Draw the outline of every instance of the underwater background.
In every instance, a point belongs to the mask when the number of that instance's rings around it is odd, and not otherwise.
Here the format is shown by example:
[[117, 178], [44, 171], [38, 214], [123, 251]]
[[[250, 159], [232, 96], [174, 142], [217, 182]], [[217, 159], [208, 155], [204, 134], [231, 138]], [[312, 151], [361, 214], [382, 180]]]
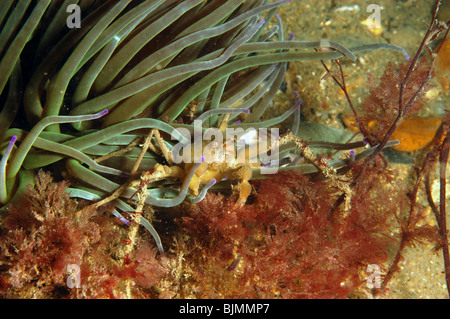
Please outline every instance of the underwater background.
[[[76, 1], [17, 1], [4, 1], [0, 6], [1, 83], [0, 148], [3, 157], [0, 164], [0, 298], [448, 298], [445, 226], [442, 219], [450, 204], [446, 191], [449, 118], [449, 40], [445, 41], [450, 4], [443, 1], [434, 21], [436, 2], [431, 0], [385, 1], [221, 1], [80, 1], [81, 25], [77, 28], [76, 8], [64, 10]], [[196, 132], [195, 119], [202, 119], [202, 128], [279, 128], [280, 161], [276, 162], [240, 163], [175, 162], [170, 152], [185, 137], [175, 131]], [[404, 99], [410, 101], [403, 113], [398, 104], [401, 83], [405, 77]], [[263, 174], [263, 168], [277, 167], [277, 174]]]
[[[368, 14], [365, 9], [374, 1], [308, 1], [296, 2], [291, 10], [286, 10], [288, 24], [292, 24], [292, 29], [306, 30], [301, 34], [309, 39], [324, 37], [348, 44], [360, 42], [387, 42], [402, 46], [409, 52], [413, 52], [421, 42], [425, 31], [423, 27], [430, 19], [434, 1], [380, 1], [375, 3], [383, 6], [382, 13], [381, 29], [372, 33], [363, 22]], [[400, 272], [392, 278], [390, 298], [448, 298], [443, 270], [443, 260], [440, 252], [436, 253], [432, 244], [406, 249]], [[331, 82], [321, 83], [314, 74], [322, 74], [316, 69], [308, 70], [309, 65], [302, 64], [298, 72], [303, 79], [298, 85], [309, 90], [311, 98], [314, 102], [313, 121], [341, 128], [343, 124], [335, 120], [336, 115], [346, 108], [345, 96]], [[397, 60], [396, 53], [385, 51], [381, 54], [375, 51], [364, 54], [357, 66], [346, 69], [346, 74], [354, 81], [349, 83], [351, 97], [360, 102], [367, 94], [366, 78], [368, 73], [372, 73], [379, 77], [389, 61]], [[420, 113], [425, 118], [442, 117], [444, 110], [449, 110], [449, 61], [450, 55], [448, 49], [441, 54], [441, 61], [436, 69], [435, 86], [427, 96], [429, 100]], [[397, 169], [398, 178], [406, 182], [411, 178], [414, 157], [417, 153], [399, 152], [394, 155], [390, 164]], [[438, 18], [444, 21], [449, 21], [450, 3], [442, 2]], [[331, 112], [322, 107], [324, 101], [330, 101], [331, 95], [334, 101], [329, 105]], [[326, 90], [318, 89], [319, 84], [325, 86]], [[307, 80], [308, 74], [317, 80]], [[315, 110], [320, 110], [318, 115], [314, 115]], [[447, 193], [447, 208], [450, 202]], [[428, 206], [427, 202], [422, 204]]]

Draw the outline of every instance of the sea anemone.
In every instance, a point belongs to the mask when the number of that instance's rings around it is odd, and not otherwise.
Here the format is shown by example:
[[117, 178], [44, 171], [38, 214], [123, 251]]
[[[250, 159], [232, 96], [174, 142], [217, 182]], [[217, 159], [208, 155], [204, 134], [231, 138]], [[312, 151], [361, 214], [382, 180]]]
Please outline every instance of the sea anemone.
[[[284, 114], [267, 118], [269, 107], [282, 83], [289, 61], [355, 59], [355, 53], [382, 48], [394, 49], [408, 56], [403, 49], [390, 44], [366, 44], [348, 49], [334, 41], [324, 40], [308, 42], [293, 40], [294, 34], [285, 37], [281, 20], [275, 13], [279, 6], [288, 5], [289, 0], [271, 1], [244, 0], [88, 1], [70, 7], [67, 1], [2, 1], [0, 13], [0, 90], [3, 109], [0, 115], [0, 148], [3, 154], [0, 164], [0, 201], [4, 208], [22, 195], [26, 185], [33, 183], [35, 169], [65, 162], [65, 167], [57, 166], [66, 178], [76, 182], [68, 191], [74, 197], [101, 201], [96, 204], [114, 201], [116, 207], [114, 214], [120, 218], [120, 212], [139, 212], [144, 204], [166, 207], [175, 206], [186, 200], [196, 203], [203, 199], [207, 191], [229, 177], [239, 179], [244, 187], [250, 178], [262, 178], [261, 168], [277, 165], [285, 158], [296, 158], [291, 164], [279, 169], [307, 173], [322, 172], [331, 177], [333, 170], [347, 167], [375, 150], [376, 146], [348, 158], [326, 163], [316, 160], [308, 151], [309, 147], [352, 149], [366, 146], [363, 141], [345, 145], [321, 143], [307, 145], [298, 137], [300, 100]], [[176, 143], [188, 144], [194, 142], [179, 132], [193, 132], [214, 127], [242, 129], [276, 127], [294, 114], [292, 132], [279, 137], [280, 157], [278, 162], [260, 162], [246, 169], [234, 166], [232, 172], [225, 171], [199, 182], [199, 193], [188, 191], [203, 162], [171, 164], [170, 153]], [[158, 235], [148, 220], [141, 216], [136, 220], [151, 232], [161, 252], [162, 245]], [[308, 160], [309, 164], [297, 163], [300, 155]], [[242, 190], [242, 198], [248, 195], [248, 188]], [[137, 193], [138, 202], [129, 201]]]

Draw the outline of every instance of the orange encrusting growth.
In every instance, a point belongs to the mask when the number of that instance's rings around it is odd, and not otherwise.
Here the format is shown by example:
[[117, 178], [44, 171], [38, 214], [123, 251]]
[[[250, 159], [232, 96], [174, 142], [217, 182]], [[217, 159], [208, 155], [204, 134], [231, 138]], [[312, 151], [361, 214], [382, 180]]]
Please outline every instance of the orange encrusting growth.
[[[430, 143], [433, 139], [442, 120], [438, 118], [430, 118], [410, 117], [410, 118], [403, 120], [398, 126], [391, 139], [400, 141], [400, 144], [393, 147], [396, 150], [404, 152], [410, 152], [422, 149]], [[353, 117], [348, 117], [343, 119], [345, 125], [352, 130], [358, 130]], [[369, 132], [373, 130], [377, 127], [377, 121], [370, 121], [367, 125]]]

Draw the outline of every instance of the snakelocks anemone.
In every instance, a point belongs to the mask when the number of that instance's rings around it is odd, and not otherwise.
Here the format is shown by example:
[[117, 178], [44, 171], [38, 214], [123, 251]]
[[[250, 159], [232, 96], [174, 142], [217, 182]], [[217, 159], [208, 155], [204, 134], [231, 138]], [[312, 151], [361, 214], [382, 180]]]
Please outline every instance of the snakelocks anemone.
[[[128, 214], [149, 231], [162, 252], [162, 244], [150, 221], [139, 214], [145, 204], [160, 207], [176, 206], [186, 200], [195, 203], [202, 200], [208, 190], [221, 187], [224, 181], [235, 181], [239, 187], [238, 205], [244, 205], [251, 188], [248, 182], [251, 178], [271, 178], [263, 169], [295, 170], [305, 173], [323, 172], [328, 178], [333, 178], [338, 170], [373, 152], [376, 146], [364, 150], [345, 159], [316, 163], [309, 147], [297, 136], [302, 129], [299, 121], [301, 100], [297, 100], [292, 108], [283, 114], [273, 117], [267, 116], [269, 107], [282, 83], [289, 61], [353, 59], [362, 52], [381, 48], [394, 49], [406, 55], [403, 49], [389, 44], [369, 44], [348, 48], [327, 39], [310, 42], [295, 40], [293, 33], [285, 37], [281, 20], [276, 14], [277, 7], [289, 4], [289, 0], [276, 1], [258, 0], [191, 0], [91, 1], [41, 0], [3, 0], [0, 5], [0, 86], [2, 110], [0, 116], [0, 202], [4, 209], [23, 194], [26, 185], [32, 184], [37, 169], [51, 165], [61, 170], [63, 176], [77, 182], [68, 190], [71, 196], [95, 201], [96, 207], [111, 201], [115, 203], [114, 215]], [[240, 144], [246, 156], [253, 142], [247, 137], [251, 129], [259, 133], [266, 132], [270, 142], [240, 162], [234, 151]], [[274, 131], [267, 132], [289, 118], [293, 116], [291, 132], [280, 136]], [[346, 145], [316, 144], [322, 148], [353, 149], [365, 146], [364, 140]], [[214, 142], [204, 144], [208, 132], [216, 135]], [[216, 138], [231, 128], [236, 135]], [[173, 149], [184, 150], [179, 162]], [[306, 164], [299, 162], [300, 156], [307, 160]]]

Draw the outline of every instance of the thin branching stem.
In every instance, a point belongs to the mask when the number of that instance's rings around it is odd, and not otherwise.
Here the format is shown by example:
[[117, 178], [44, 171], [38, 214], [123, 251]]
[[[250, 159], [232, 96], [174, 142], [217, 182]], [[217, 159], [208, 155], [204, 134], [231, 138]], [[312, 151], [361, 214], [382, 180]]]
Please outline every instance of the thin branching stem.
[[444, 140], [442, 149], [439, 156], [439, 172], [440, 190], [439, 197], [440, 201], [439, 210], [440, 220], [439, 225], [443, 248], [443, 252], [445, 272], [446, 281], [448, 293], [450, 298], [450, 258], [448, 237], [447, 230], [446, 203], [446, 171], [448, 160], [450, 144], [449, 132], [446, 132], [446, 136]]

